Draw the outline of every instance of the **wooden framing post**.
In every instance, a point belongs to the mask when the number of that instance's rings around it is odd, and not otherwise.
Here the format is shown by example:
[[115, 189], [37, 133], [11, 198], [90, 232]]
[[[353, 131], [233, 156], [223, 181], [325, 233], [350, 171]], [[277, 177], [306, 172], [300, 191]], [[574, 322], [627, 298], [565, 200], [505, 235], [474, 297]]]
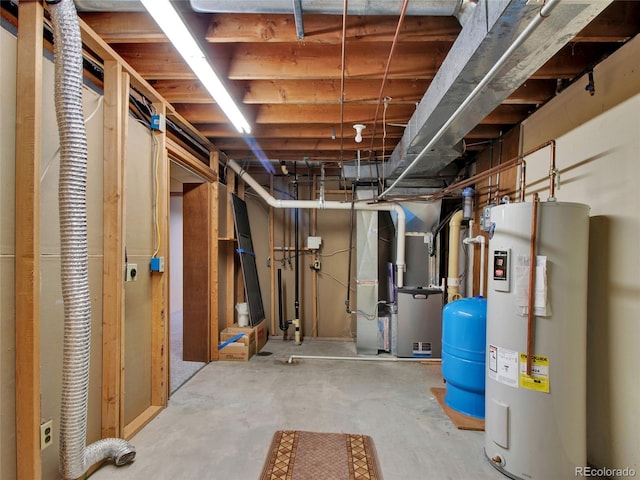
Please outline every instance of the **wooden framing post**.
[[38, 1], [21, 1], [19, 5], [20, 27], [17, 48], [16, 151], [15, 162], [15, 287], [16, 375], [15, 379], [17, 480], [36, 480], [41, 478], [40, 435], [40, 278], [40, 165], [41, 159], [43, 8]]
[[[271, 291], [271, 306], [270, 310], [271, 316], [271, 335], [275, 335], [279, 333], [279, 323], [276, 327], [276, 287], [276, 274], [275, 253], [275, 209], [270, 206], [269, 209], [269, 227], [270, 237], [269, 241], [270, 251], [270, 264], [271, 286], [270, 293]], [[273, 196], [274, 188], [274, 177], [270, 175], [270, 192]]]
[[219, 295], [218, 266], [219, 244], [218, 240], [219, 234], [219, 183], [218, 179], [219, 167], [219, 153], [216, 151], [210, 154], [210, 167], [214, 172], [216, 176], [215, 180], [210, 183], [210, 226], [211, 230], [209, 235], [210, 247], [209, 264], [210, 282], [210, 298], [209, 302], [210, 324], [210, 360], [218, 360], [219, 356], [218, 350], [219, 336], [219, 320], [218, 313]]
[[[151, 279], [152, 321], [152, 359], [151, 386], [152, 394], [151, 398], [152, 408], [161, 409], [167, 405], [169, 391], [168, 378], [168, 360], [167, 356], [168, 348], [169, 294], [169, 277], [168, 272], [154, 272]], [[169, 231], [170, 173], [166, 134], [159, 131], [153, 131], [157, 144], [156, 164], [157, 192], [156, 217], [158, 242], [156, 256], [163, 257], [166, 261], [169, 257]], [[155, 104], [157, 114], [167, 117], [167, 107], [164, 102]]]
[[235, 235], [233, 214], [231, 197], [235, 190], [235, 172], [228, 168], [226, 177], [227, 183], [226, 222], [227, 231], [225, 237], [229, 239], [226, 243], [226, 258], [227, 256], [226, 268], [225, 303], [224, 307], [225, 317], [225, 326], [231, 326], [234, 322], [236, 276], [235, 255]]
[[102, 322], [103, 326], [102, 345], [102, 437], [116, 437], [122, 434], [123, 421], [122, 400], [124, 357], [123, 339], [124, 305], [124, 260], [125, 256], [124, 189], [124, 160], [129, 87], [128, 82], [128, 75], [124, 73], [120, 64], [112, 60], [106, 60], [104, 64], [103, 150], [103, 220], [104, 224], [103, 251], [103, 301]]

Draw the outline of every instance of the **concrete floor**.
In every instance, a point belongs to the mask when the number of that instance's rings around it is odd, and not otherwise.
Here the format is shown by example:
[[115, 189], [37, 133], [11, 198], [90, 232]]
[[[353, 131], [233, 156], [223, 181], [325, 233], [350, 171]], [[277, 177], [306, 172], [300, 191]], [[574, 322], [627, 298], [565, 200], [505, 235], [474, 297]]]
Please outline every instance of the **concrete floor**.
[[453, 479], [499, 480], [506, 478], [490, 466], [483, 454], [484, 432], [459, 431], [443, 412], [428, 388], [443, 385], [439, 367], [409, 362], [382, 362], [302, 359], [293, 364], [285, 362], [291, 354], [310, 355], [355, 356], [354, 343], [306, 340], [301, 346], [271, 338], [262, 352], [273, 352], [268, 356], [255, 356], [248, 362], [214, 362], [203, 368], [171, 397], [168, 407], [131, 440], [137, 450], [137, 458], [132, 464], [122, 467], [106, 465], [91, 476], [92, 480], [119, 479], [143, 479], [166, 480], [184, 479], [247, 480], [258, 479], [274, 432], [283, 429], [368, 434], [374, 439], [385, 480], [428, 479], [438, 480]]

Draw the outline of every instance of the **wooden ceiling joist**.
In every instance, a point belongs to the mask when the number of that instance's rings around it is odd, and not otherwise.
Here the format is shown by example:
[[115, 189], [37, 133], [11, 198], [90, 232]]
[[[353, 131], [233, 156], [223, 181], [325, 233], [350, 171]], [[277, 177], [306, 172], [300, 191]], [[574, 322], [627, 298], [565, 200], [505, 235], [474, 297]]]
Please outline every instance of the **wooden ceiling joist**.
[[[327, 123], [338, 126], [341, 119], [341, 110], [340, 105], [261, 105], [256, 116], [256, 123], [272, 124], [285, 123], [305, 123], [309, 122], [316, 123]], [[367, 123], [367, 119], [372, 118], [376, 109], [375, 105], [349, 104], [344, 107], [343, 121], [348, 124]], [[415, 111], [415, 105], [391, 105], [387, 111], [386, 118], [387, 123], [405, 122]], [[377, 121], [382, 121], [381, 113]]]
[[[238, 44], [229, 67], [228, 77], [232, 80], [305, 79], [341, 79], [341, 45], [314, 45], [284, 44], [275, 46], [271, 44]], [[397, 44], [389, 71], [388, 78], [432, 79], [452, 44], [444, 42], [427, 43]], [[382, 78], [384, 73], [391, 44], [387, 42], [350, 45], [346, 50], [345, 78]]]
[[[210, 43], [225, 43], [266, 42], [271, 43], [298, 42], [294, 16], [282, 14], [213, 14], [205, 38]], [[425, 17], [411, 16], [404, 19], [399, 36], [399, 42], [453, 42], [459, 34], [461, 29], [460, 25], [454, 17]], [[348, 43], [361, 42], [393, 41], [398, 22], [398, 16], [354, 16], [348, 18], [346, 36]], [[338, 15], [304, 14], [304, 43], [342, 44], [342, 17]]]

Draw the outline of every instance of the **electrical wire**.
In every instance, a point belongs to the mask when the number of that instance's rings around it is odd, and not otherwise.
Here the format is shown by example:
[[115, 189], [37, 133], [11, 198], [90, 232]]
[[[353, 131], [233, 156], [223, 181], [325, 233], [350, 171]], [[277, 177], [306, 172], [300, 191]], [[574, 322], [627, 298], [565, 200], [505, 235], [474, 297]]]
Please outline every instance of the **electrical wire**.
[[[46, 166], [41, 175], [40, 182], [42, 183], [48, 172], [51, 166], [55, 164], [56, 160], [59, 159], [60, 145], [52, 155], [46, 164]], [[104, 96], [100, 95], [98, 99], [95, 109], [90, 113], [84, 121], [84, 123], [86, 126], [89, 122], [95, 115], [99, 110], [104, 100]]]
[[336, 255], [336, 254], [348, 252], [354, 248], [352, 247], [350, 248], [346, 248], [334, 251], [335, 252], [323, 254], [324, 253], [318, 253], [318, 256], [322, 258], [329, 257]]
[[158, 215], [158, 208], [159, 192], [158, 183], [159, 185], [158, 176], [159, 154], [158, 141], [154, 132], [150, 131], [153, 143], [152, 154], [152, 166], [154, 178], [154, 191], [153, 214], [154, 245], [154, 252], [151, 258], [155, 258], [158, 254], [161, 248]]
[[[346, 288], [348, 287], [347, 284], [340, 280], [336, 277], [325, 270], [321, 270], [317, 272], [320, 275], [325, 275], [333, 280], [342, 286]], [[356, 290], [355, 288], [351, 288], [351, 291], [355, 292]]]

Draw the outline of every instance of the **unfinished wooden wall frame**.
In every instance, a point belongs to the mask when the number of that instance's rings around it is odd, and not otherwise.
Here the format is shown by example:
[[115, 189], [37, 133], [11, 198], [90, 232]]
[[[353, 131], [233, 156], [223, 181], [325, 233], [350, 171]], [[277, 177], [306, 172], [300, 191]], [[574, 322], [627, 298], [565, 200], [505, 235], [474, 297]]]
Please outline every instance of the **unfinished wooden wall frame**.
[[231, 326], [234, 322], [234, 313], [236, 294], [236, 278], [235, 251], [235, 235], [231, 196], [235, 191], [236, 175], [232, 170], [228, 169], [226, 173], [227, 197], [225, 206], [226, 224], [227, 231], [225, 233], [224, 243], [226, 260], [226, 272], [225, 276], [226, 280], [224, 295], [224, 321], [222, 327]]
[[209, 232], [210, 246], [210, 253], [208, 261], [209, 265], [209, 281], [210, 285], [209, 298], [209, 313], [211, 326], [210, 331], [210, 347], [209, 360], [219, 360], [218, 348], [219, 338], [218, 306], [219, 300], [218, 275], [219, 235], [219, 184], [218, 180], [219, 166], [219, 155], [217, 151], [210, 154], [209, 165], [215, 175], [215, 179], [210, 184], [210, 225], [211, 231]]
[[104, 226], [103, 249], [103, 309], [102, 314], [103, 324], [102, 347], [102, 423], [101, 432], [103, 437], [117, 437], [122, 434], [123, 416], [121, 401], [124, 394], [123, 389], [122, 374], [124, 365], [122, 327], [124, 320], [124, 285], [122, 272], [125, 258], [124, 183], [125, 142], [127, 133], [128, 101], [129, 86], [127, 74], [123, 73], [122, 65], [113, 60], [105, 60], [104, 65], [103, 151], [103, 217]]
[[41, 478], [40, 435], [40, 212], [40, 165], [41, 159], [43, 8], [39, 2], [22, 1], [19, 5], [20, 27], [18, 42], [16, 118], [15, 205], [15, 269], [16, 375], [15, 379], [17, 480], [37, 480]]
[[[124, 427], [123, 438], [129, 439], [149, 422], [167, 405], [168, 395], [168, 336], [169, 294], [169, 276], [168, 268], [163, 272], [152, 272], [151, 281], [151, 319], [152, 323], [151, 334], [151, 405], [128, 424]], [[169, 224], [168, 220], [170, 195], [169, 188], [169, 162], [167, 153], [166, 136], [165, 132], [153, 131], [156, 143], [155, 173], [156, 189], [156, 201], [155, 216], [157, 244], [154, 256], [165, 259], [167, 265], [169, 262]], [[154, 99], [154, 108], [158, 114], [166, 116], [167, 112], [167, 104], [161, 99]]]
[[[191, 271], [183, 277], [185, 282], [190, 281], [192, 275], [199, 276], [194, 289], [185, 288], [185, 295], [197, 295], [201, 317], [197, 339], [198, 345], [192, 344], [190, 340], [185, 340], [185, 356], [188, 356], [188, 351], [193, 349], [197, 351], [197, 361], [207, 362], [218, 359], [217, 345], [219, 328], [218, 321], [218, 228], [219, 218], [218, 199], [219, 193], [218, 170], [219, 153], [213, 150], [209, 156], [209, 167], [174, 140], [167, 139], [167, 148], [170, 159], [205, 180], [204, 184], [196, 184], [186, 189], [183, 198], [183, 208], [190, 213], [184, 215], [185, 227], [185, 234], [189, 236], [189, 229], [194, 230], [194, 235], [190, 235], [190, 241], [198, 236], [197, 245], [192, 245], [184, 266]], [[207, 271], [202, 270], [202, 265], [209, 265]], [[190, 195], [194, 195], [194, 203], [190, 203]], [[194, 304], [195, 298], [185, 303]], [[189, 255], [195, 255], [190, 264]], [[188, 328], [185, 332], [185, 339], [189, 335]], [[185, 318], [189, 313], [185, 309]]]
[[183, 312], [183, 357], [186, 361], [209, 362], [211, 334], [210, 307], [209, 301], [211, 289], [209, 272], [204, 267], [209, 265], [210, 247], [213, 240], [210, 238], [211, 222], [210, 208], [211, 202], [211, 192], [210, 183], [184, 183], [183, 188], [183, 243], [184, 247], [183, 258]]

